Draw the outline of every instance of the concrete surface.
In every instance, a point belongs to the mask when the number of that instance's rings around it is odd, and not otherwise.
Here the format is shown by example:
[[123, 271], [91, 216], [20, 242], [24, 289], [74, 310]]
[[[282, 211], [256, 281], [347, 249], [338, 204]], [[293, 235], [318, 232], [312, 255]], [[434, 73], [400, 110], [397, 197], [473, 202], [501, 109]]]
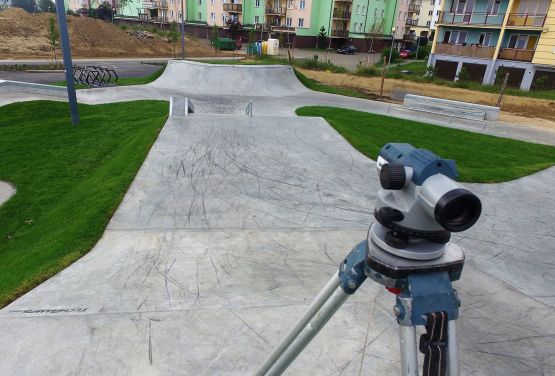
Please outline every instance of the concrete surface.
[[[291, 93], [294, 83], [274, 83], [273, 97], [255, 97], [254, 118], [241, 115], [252, 94], [245, 83], [234, 83], [231, 74], [220, 88], [220, 95], [208, 95], [185, 83], [191, 65], [182, 63], [180, 73], [173, 71], [175, 81], [184, 80], [182, 87], [163, 88], [159, 83], [126, 90], [122, 88], [96, 89], [78, 93], [81, 101], [109, 101], [128, 96], [194, 96], [196, 113], [184, 118], [169, 119], [98, 244], [85, 257], [0, 311], [0, 362], [3, 374], [21, 375], [251, 375], [335, 270], [349, 250], [363, 238], [373, 218], [374, 195], [379, 185], [374, 163], [354, 149], [322, 119], [292, 117], [294, 107], [311, 102], [384, 110], [373, 102], [302, 92], [280, 98], [280, 90]], [[552, 291], [555, 280], [555, 257], [553, 246], [555, 211], [555, 167], [516, 181], [501, 184], [467, 185], [483, 199], [483, 218], [470, 230], [452, 239], [466, 249], [467, 260], [462, 280], [455, 284], [463, 303], [459, 325], [462, 375], [555, 375], [555, 299]], [[395, 298], [381, 287], [368, 281], [342, 308], [286, 373], [290, 375], [395, 375], [399, 373], [398, 331], [391, 311]], [[257, 69], [253, 69], [251, 88], [255, 87]]]
[[15, 194], [16, 190], [12, 185], [6, 182], [0, 181], [0, 206], [7, 201]]
[[[76, 65], [97, 65], [107, 67], [116, 71], [120, 78], [143, 77], [153, 73], [159, 69], [161, 65], [148, 64], [138, 60], [126, 60], [100, 59], [84, 60], [78, 59], [72, 61]], [[65, 80], [65, 73], [60, 73], [45, 72], [37, 73], [31, 73], [23, 71], [2, 71], [0, 68], [0, 79], [7, 80], [48, 84], [59, 81]], [[41, 60], [0, 60], [0, 65], [20, 65], [24, 64], [33, 65], [47, 65], [51, 63]], [[162, 63], [168, 60], [160, 61], [156, 60], [144, 59], [142, 60]]]

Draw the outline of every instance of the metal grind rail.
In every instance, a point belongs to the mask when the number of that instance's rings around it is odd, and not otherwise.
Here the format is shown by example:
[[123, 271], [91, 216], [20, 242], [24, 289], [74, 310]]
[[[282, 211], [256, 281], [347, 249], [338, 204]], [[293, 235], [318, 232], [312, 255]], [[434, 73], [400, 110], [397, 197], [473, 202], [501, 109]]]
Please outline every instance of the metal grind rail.
[[74, 83], [89, 87], [116, 86], [119, 77], [115, 70], [104, 67], [89, 65], [84, 67], [77, 66], [73, 66]]

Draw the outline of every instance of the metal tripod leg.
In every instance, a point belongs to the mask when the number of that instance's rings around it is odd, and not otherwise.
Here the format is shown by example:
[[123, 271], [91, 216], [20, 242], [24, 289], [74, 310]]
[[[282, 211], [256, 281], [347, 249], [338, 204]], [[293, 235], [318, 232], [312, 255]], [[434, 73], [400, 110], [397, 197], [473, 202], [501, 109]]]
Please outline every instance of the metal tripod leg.
[[415, 326], [409, 326], [399, 325], [401, 371], [402, 376], [418, 376], [418, 352], [416, 338], [416, 330]]
[[260, 376], [266, 375], [266, 374], [278, 359], [293, 342], [309, 322], [318, 312], [338, 287], [339, 287], [340, 281], [338, 274], [334, 274], [307, 309], [303, 315], [285, 337], [280, 342], [278, 345], [266, 359], [255, 375]]
[[451, 319], [448, 323], [448, 353], [447, 364], [448, 376], [459, 376], [459, 371], [458, 348], [458, 342], [456, 328], [456, 321]]
[[337, 288], [330, 298], [325, 303], [321, 310], [314, 316], [297, 337], [285, 351], [282, 356], [278, 359], [272, 367], [265, 375], [270, 376], [281, 375], [310, 342], [344, 303], [350, 295], [344, 292], [341, 288]]

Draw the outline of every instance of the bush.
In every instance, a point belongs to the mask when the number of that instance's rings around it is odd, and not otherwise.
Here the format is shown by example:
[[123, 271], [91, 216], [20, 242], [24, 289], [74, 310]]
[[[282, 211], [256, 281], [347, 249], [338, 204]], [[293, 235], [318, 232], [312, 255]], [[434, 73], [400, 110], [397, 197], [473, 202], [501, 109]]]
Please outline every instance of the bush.
[[370, 76], [370, 77], [379, 75], [378, 74], [378, 72], [376, 68], [372, 66], [369, 66], [365, 64], [359, 63], [356, 70], [356, 74], [360, 76]]
[[460, 87], [467, 87], [468, 85], [472, 80], [470, 73], [467, 68], [463, 66], [459, 72], [456, 77], [457, 78], [456, 85]]
[[129, 28], [130, 27], [126, 24], [122, 24], [121, 23], [120, 28], [122, 31], [127, 31]]
[[327, 62], [322, 62], [315, 58], [310, 59], [301, 59], [296, 62], [295, 65], [301, 68], [313, 70], [328, 71], [335, 73], [345, 73], [348, 71], [344, 67], [338, 66], [332, 63], [328, 60]]
[[66, 14], [69, 16], [77, 16], [78, 14], [74, 11], [70, 9], [67, 9]]
[[424, 46], [420, 46], [418, 50], [418, 56], [416, 56], [416, 51], [414, 51], [414, 53], [410, 56], [414, 55], [414, 58], [423, 60], [428, 58], [431, 52], [431, 45], [426, 45]]
[[552, 82], [551, 84], [550, 78], [547, 76], [543, 76], [538, 78], [533, 81], [531, 89], [534, 90], [550, 90], [554, 89], [555, 85], [554, 86]]
[[495, 80], [495, 85], [502, 85], [506, 75], [508, 72], [507, 68], [501, 67], [496, 71]]
[[387, 47], [388, 48], [384, 48], [382, 52], [382, 60], [383, 62], [383, 57], [386, 57], [388, 64], [396, 62], [398, 59], [399, 61], [399, 50], [398, 52], [395, 48], [391, 53], [391, 62], [389, 62], [389, 57], [391, 48]]
[[438, 72], [438, 68], [431, 65], [426, 66], [426, 70], [425, 77], [430, 80], [432, 80], [437, 76]]

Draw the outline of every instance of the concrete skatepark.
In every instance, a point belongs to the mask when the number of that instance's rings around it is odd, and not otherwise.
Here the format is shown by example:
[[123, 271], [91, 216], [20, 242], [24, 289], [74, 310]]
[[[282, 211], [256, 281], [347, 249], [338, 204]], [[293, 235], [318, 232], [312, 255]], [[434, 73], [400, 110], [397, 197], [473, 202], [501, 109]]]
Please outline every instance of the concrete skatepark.
[[[374, 163], [354, 149], [322, 119], [294, 117], [296, 107], [312, 104], [332, 105], [413, 118], [423, 116], [388, 104], [307, 91], [297, 80], [289, 67], [214, 66], [188, 62], [171, 62], [162, 78], [148, 85], [78, 91], [78, 100], [86, 104], [149, 98], [167, 100], [172, 96], [188, 96], [195, 105], [195, 113], [185, 118], [170, 117], [99, 243], [85, 257], [0, 311], [0, 362], [3, 375], [245, 375], [252, 374], [339, 265], [350, 249], [364, 238], [373, 217], [374, 196], [379, 186]], [[459, 336], [462, 375], [555, 375], [554, 223], [555, 167], [518, 180], [500, 184], [466, 184], [483, 200], [483, 218], [471, 229], [452, 238], [465, 249], [467, 258], [462, 280], [455, 284], [462, 301]], [[367, 281], [290, 367], [288, 375], [395, 375], [399, 373], [399, 343], [392, 308], [395, 298], [381, 286]], [[491, 122], [484, 124], [430, 116], [421, 120], [482, 132], [555, 144], [555, 135]], [[244, 116], [248, 101], [254, 102], [254, 117]]]

